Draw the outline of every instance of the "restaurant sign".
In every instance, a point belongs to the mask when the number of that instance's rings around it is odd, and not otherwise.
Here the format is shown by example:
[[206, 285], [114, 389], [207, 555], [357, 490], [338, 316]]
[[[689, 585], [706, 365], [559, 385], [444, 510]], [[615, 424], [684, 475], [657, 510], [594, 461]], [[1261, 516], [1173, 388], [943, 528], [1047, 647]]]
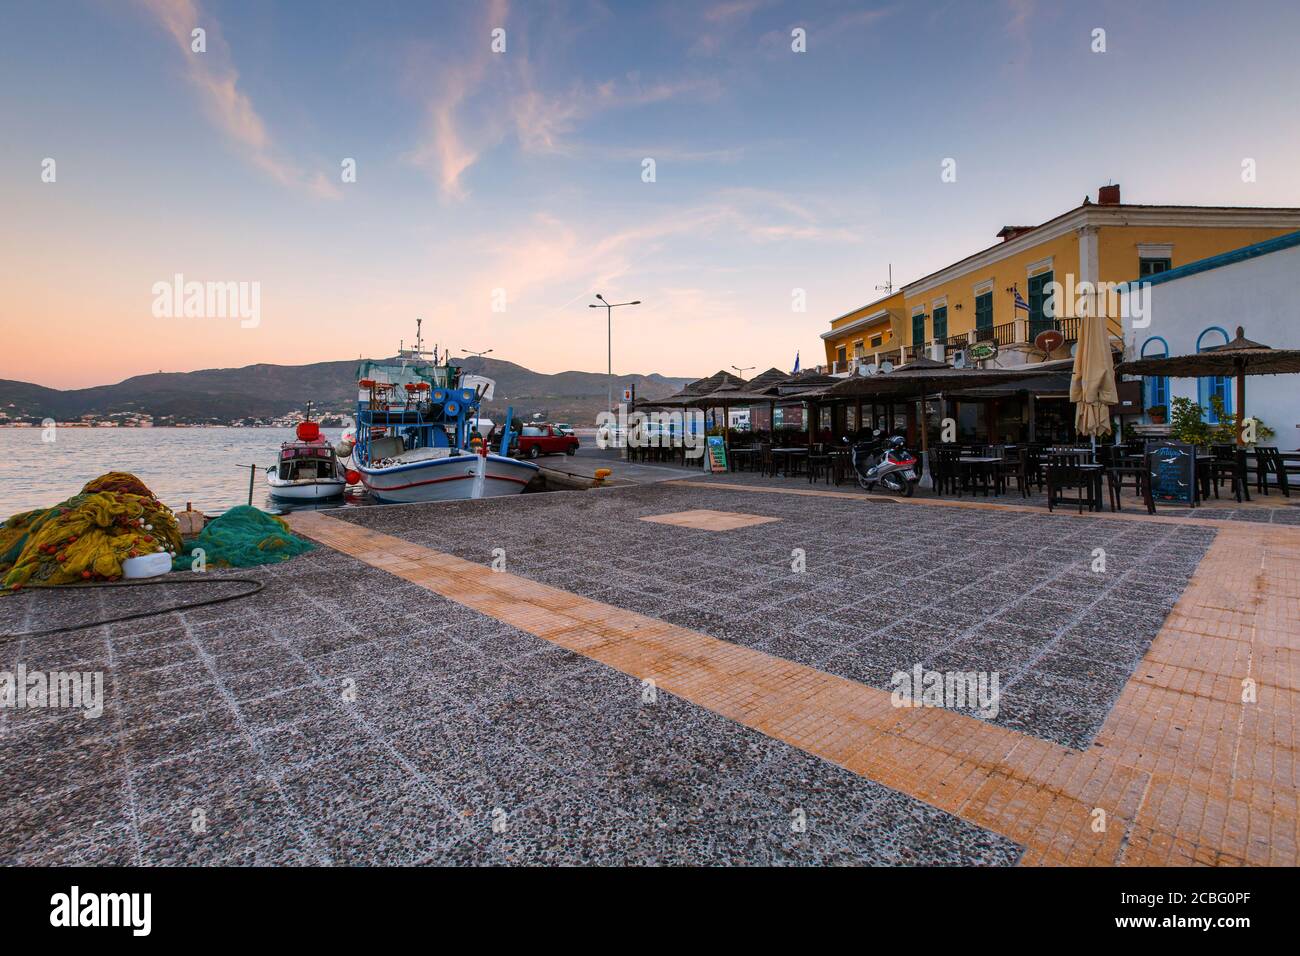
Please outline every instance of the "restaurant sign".
[[1195, 446], [1174, 442], [1162, 442], [1148, 447], [1147, 455], [1148, 483], [1147, 503], [1149, 511], [1154, 511], [1155, 504], [1177, 504], [1189, 506], [1194, 505], [1196, 470]]
[[724, 438], [720, 436], [707, 436], [707, 448], [708, 452], [707, 459], [710, 473], [726, 472], [728, 468]]
[[981, 361], [993, 359], [998, 355], [998, 349], [995, 343], [979, 343], [968, 347], [967, 352], [968, 359], [975, 361]]

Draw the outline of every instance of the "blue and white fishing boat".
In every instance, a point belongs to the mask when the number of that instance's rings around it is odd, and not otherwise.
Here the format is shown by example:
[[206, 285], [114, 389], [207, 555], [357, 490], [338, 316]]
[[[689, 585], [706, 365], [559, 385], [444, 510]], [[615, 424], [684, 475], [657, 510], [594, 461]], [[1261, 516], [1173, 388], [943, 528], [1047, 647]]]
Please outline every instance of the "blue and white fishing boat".
[[[479, 406], [491, 381], [465, 375], [445, 354], [440, 364], [436, 345], [431, 353], [423, 350], [419, 319], [415, 348], [400, 350], [397, 363], [361, 362], [357, 372], [359, 387], [354, 445], [350, 450], [353, 469], [374, 499], [391, 504], [493, 497], [520, 493], [539, 471], [538, 465], [507, 456], [490, 452], [478, 430]], [[508, 441], [510, 411], [504, 435]]]

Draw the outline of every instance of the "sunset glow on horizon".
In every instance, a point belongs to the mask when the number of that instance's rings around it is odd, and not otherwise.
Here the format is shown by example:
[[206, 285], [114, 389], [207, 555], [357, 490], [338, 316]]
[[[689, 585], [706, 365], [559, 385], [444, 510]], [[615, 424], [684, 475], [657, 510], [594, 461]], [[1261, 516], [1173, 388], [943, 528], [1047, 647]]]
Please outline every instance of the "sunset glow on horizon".
[[[0, 289], [0, 377], [64, 389], [111, 383], [136, 374], [267, 363], [290, 365], [393, 354], [422, 317], [426, 339], [455, 353], [472, 349], [543, 372], [606, 368], [606, 314], [588, 308], [595, 295], [645, 303], [614, 314], [614, 371], [702, 377], [721, 369], [819, 364], [828, 320], [876, 298], [890, 268], [897, 286], [992, 244], [1002, 225], [1043, 223], [1110, 181], [1122, 183], [1126, 203], [1300, 207], [1299, 135], [1292, 102], [1300, 74], [1291, 46], [1300, 30], [1295, 4], [1252, 4], [1260, 16], [1226, 12], [1213, 3], [1104, 4], [1085, 11], [1031, 1], [918, 5], [721, 0], [717, 2], [386, 5], [151, 0], [88, 2], [6, 6], [0, 44]], [[179, 276], [194, 282], [257, 284], [260, 317], [157, 315], [155, 287]], [[1108, 51], [1091, 52], [1090, 33], [1105, 27]], [[793, 29], [806, 30], [807, 52], [791, 51]], [[1239, 176], [1243, 157], [1257, 162], [1255, 183]], [[957, 181], [940, 180], [944, 159], [956, 159]], [[203, 30], [204, 51], [193, 51], [193, 29]]]

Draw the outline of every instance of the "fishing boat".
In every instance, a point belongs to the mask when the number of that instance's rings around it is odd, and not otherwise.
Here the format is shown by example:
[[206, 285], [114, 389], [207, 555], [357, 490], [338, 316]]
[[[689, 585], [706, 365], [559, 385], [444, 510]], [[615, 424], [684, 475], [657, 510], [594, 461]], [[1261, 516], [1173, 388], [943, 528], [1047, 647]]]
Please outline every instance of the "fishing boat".
[[297, 501], [330, 499], [343, 495], [347, 482], [346, 472], [338, 457], [335, 449], [321, 433], [317, 422], [307, 420], [297, 424], [296, 440], [282, 443], [277, 464], [265, 470], [272, 497]]
[[539, 470], [538, 466], [489, 449], [478, 429], [480, 405], [492, 385], [478, 377], [462, 376], [462, 369], [444, 354], [440, 362], [436, 344], [430, 353], [424, 350], [418, 318], [415, 348], [399, 350], [397, 362], [362, 361], [357, 368], [358, 394], [355, 435], [349, 464], [374, 499], [387, 504], [472, 499], [521, 493]]

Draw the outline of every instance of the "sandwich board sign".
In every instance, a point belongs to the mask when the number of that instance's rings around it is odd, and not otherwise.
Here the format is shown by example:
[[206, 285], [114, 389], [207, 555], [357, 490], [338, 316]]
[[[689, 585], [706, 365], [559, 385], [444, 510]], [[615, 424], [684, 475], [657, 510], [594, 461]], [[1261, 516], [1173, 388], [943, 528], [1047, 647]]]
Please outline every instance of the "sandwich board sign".
[[1196, 505], [1196, 463], [1195, 446], [1177, 442], [1160, 442], [1148, 446], [1145, 460], [1148, 473], [1146, 502], [1150, 513], [1154, 513], [1156, 504], [1170, 504], [1192, 507]]
[[707, 460], [710, 473], [726, 472], [728, 468], [724, 438], [720, 436], [707, 436], [707, 448], [708, 452]]

